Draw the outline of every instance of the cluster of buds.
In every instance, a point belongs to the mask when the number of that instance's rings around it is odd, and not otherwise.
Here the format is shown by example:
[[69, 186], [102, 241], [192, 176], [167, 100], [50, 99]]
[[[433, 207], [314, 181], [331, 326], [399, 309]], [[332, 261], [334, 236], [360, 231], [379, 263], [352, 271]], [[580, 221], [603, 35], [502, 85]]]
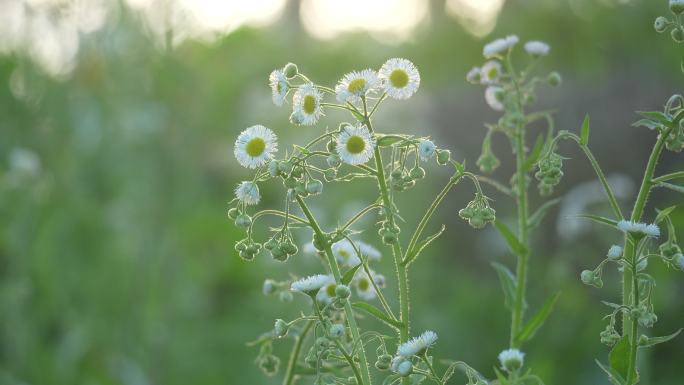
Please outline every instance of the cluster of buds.
[[549, 154], [538, 161], [538, 170], [535, 174], [535, 177], [538, 181], [538, 188], [541, 195], [545, 196], [550, 195], [553, 191], [553, 187], [559, 184], [563, 175], [562, 166], [563, 158], [559, 155], [552, 151]]
[[277, 374], [279, 367], [280, 363], [280, 359], [276, 356], [272, 354], [272, 346], [270, 341], [261, 345], [260, 352], [256, 360], [259, 367], [265, 375], [270, 376]]
[[298, 253], [298, 248], [289, 235], [286, 235], [283, 231], [267, 241], [264, 245], [265, 249], [270, 251], [272, 256], [275, 260], [283, 262], [288, 260], [289, 257], [294, 255]]
[[599, 268], [595, 270], [582, 270], [580, 277], [582, 282], [587, 285], [593, 286], [597, 288], [603, 287], [602, 274], [602, 270], [603, 269]]
[[602, 343], [608, 346], [612, 346], [616, 344], [621, 339], [621, 335], [617, 331], [614, 326], [615, 320], [613, 316], [611, 316], [610, 323], [606, 327], [600, 334], [600, 339]]
[[495, 214], [495, 210], [489, 206], [488, 198], [482, 194], [478, 192], [473, 200], [468, 203], [467, 206], [459, 211], [459, 216], [468, 222], [471, 227], [478, 229], [483, 228], [487, 224], [492, 222], [496, 219]]
[[649, 328], [653, 327], [654, 323], [657, 322], [657, 317], [653, 310], [652, 305], [648, 306], [642, 304], [642, 305], [637, 308], [631, 310], [631, 318], [636, 319], [640, 326]]
[[663, 33], [670, 29], [671, 36], [674, 41], [678, 43], [684, 42], [684, 27], [680, 21], [680, 16], [684, 11], [684, 0], [669, 0], [669, 7], [673, 15], [672, 19], [662, 16], [657, 17], [654, 23], [655, 30], [659, 33]]
[[236, 243], [235, 248], [241, 258], [246, 261], [252, 261], [261, 249], [262, 245], [249, 239], [244, 239]]

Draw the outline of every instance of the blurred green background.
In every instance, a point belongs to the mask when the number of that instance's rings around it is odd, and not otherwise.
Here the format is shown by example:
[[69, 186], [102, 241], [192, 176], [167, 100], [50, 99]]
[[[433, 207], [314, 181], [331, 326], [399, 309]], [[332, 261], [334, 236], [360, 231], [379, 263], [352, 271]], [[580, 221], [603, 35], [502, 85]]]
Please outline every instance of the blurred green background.
[[[272, 106], [266, 76], [290, 60], [314, 80], [331, 86], [348, 70], [379, 67], [388, 57], [406, 57], [418, 65], [423, 79], [418, 94], [406, 102], [388, 101], [377, 114], [377, 129], [427, 135], [473, 166], [484, 134], [483, 121], [495, 122], [497, 115], [485, 106], [481, 88], [468, 85], [463, 78], [471, 66], [481, 64], [481, 46], [492, 38], [512, 33], [549, 42], [553, 48], [540, 71], [558, 70], [565, 77], [563, 87], [539, 91], [539, 109], [557, 109], [558, 128], [577, 130], [586, 112], [592, 116], [592, 146], [627, 210], [654, 139], [653, 132], [629, 126], [637, 118], [633, 110], [658, 110], [672, 93], [682, 92], [681, 47], [653, 31], [652, 20], [667, 11], [667, 0], [356, 0], [160, 1], [0, 0], [0, 385], [19, 384], [277, 384], [280, 377], [266, 378], [253, 363], [257, 350], [244, 345], [272, 326], [274, 319], [294, 317], [303, 303], [283, 304], [261, 295], [262, 280], [317, 271], [316, 260], [302, 253], [284, 265], [262, 253], [253, 264], [240, 261], [232, 247], [242, 235], [224, 215], [236, 183], [249, 175], [232, 157], [232, 145], [239, 131], [258, 122], [276, 130], [282, 149], [336, 126], [345, 115], [331, 112], [315, 127], [293, 127], [288, 121], [289, 109]], [[607, 348], [599, 344], [605, 300], [618, 300], [618, 276], [611, 272], [602, 291], [580, 284], [579, 271], [598, 262], [617, 235], [571, 217], [588, 209], [606, 210], [588, 163], [574, 147], [562, 145], [567, 174], [556, 194], [566, 197], [534, 235], [529, 301], [534, 309], [553, 291], [563, 291], [557, 309], [534, 341], [527, 346], [527, 363], [549, 384], [606, 384], [593, 358], [605, 359]], [[491, 261], [514, 264], [494, 230], [473, 231], [456, 214], [473, 197], [471, 187], [460, 186], [449, 195], [432, 226], [445, 222], [448, 233], [413, 265], [411, 288], [414, 331], [432, 328], [440, 334], [437, 356], [462, 360], [490, 375], [498, 352], [507, 346], [509, 320]], [[684, 276], [655, 264], [657, 322], [652, 334], [665, 336], [684, 325]], [[374, 184], [362, 182], [355, 186], [327, 185], [325, 195], [311, 200], [316, 212], [329, 227], [373, 199]], [[676, 385], [684, 383], [682, 337], [644, 353], [643, 384]], [[450, 174], [434, 166], [425, 182], [399, 198], [408, 222], [415, 221]], [[506, 142], [497, 137], [493, 147], [505, 164], [494, 175], [506, 182], [512, 173]], [[650, 208], [681, 203], [681, 196], [659, 190], [650, 198]], [[507, 222], [513, 217], [513, 202], [492, 192], [498, 216]], [[663, 172], [683, 169], [682, 154], [667, 153], [659, 166]], [[264, 205], [277, 206], [281, 188], [263, 187]], [[390, 278], [387, 293], [394, 293], [392, 262], [386, 256], [377, 269]], [[275, 345], [278, 352], [289, 350], [289, 341]], [[684, 224], [684, 212], [674, 214], [680, 227]], [[372, 222], [363, 240], [372, 241]]]

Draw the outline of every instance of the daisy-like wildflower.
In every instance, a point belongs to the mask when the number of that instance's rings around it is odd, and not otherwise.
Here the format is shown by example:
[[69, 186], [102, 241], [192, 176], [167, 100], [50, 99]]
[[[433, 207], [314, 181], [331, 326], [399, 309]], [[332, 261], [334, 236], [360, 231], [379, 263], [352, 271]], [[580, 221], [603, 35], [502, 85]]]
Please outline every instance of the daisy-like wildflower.
[[517, 349], [508, 349], [503, 351], [499, 354], [498, 358], [501, 364], [502, 369], [510, 372], [518, 369], [523, 366], [524, 354]]
[[486, 102], [493, 110], [498, 111], [504, 111], [504, 105], [500, 99], [500, 95], [503, 90], [501, 87], [495, 86], [488, 86], [485, 91], [485, 98]]
[[618, 221], [617, 227], [624, 232], [629, 233], [636, 233], [646, 235], [652, 237], [660, 237], [660, 230], [658, 226], [654, 224], [649, 224], [643, 223], [624, 220]]
[[381, 259], [381, 252], [371, 245], [366, 243], [362, 241], [355, 241], [357, 247], [362, 255], [370, 260], [374, 260], [376, 261]]
[[358, 102], [362, 96], [367, 95], [365, 94], [379, 85], [379, 79], [377, 74], [374, 70], [368, 69], [360, 71], [356, 71], [348, 73], [339, 81], [335, 88], [337, 100], [342, 103], [349, 102]]
[[476, 84], [480, 84], [481, 79], [480, 77], [481, 69], [478, 67], [472, 67], [466, 75], [466, 79], [469, 83]]
[[319, 274], [299, 279], [291, 284], [291, 291], [297, 291], [308, 294], [311, 293], [316, 292], [333, 281], [333, 279], [328, 275]]
[[272, 97], [273, 103], [277, 106], [282, 106], [287, 94], [289, 88], [286, 75], [282, 69], [278, 69], [273, 71], [272, 71], [269, 77], [269, 84], [272, 91]]
[[[355, 275], [354, 282], [354, 286], [356, 290], [358, 296], [365, 300], [369, 301], [375, 299], [377, 295], [377, 293], [367, 273], [363, 269], [359, 269]], [[378, 280], [384, 285], [385, 279], [381, 274], [378, 274], [371, 270], [371, 275], [379, 288]]]
[[273, 158], [275, 152], [277, 152], [277, 136], [273, 131], [261, 125], [255, 125], [244, 130], [238, 137], [235, 143], [234, 150], [234, 154], [239, 163], [244, 167], [252, 169], [262, 166], [270, 162]]
[[356, 126], [346, 126], [342, 132], [338, 135], [336, 149], [337, 152], [342, 161], [351, 165], [356, 165], [366, 163], [373, 157], [373, 153], [375, 148], [376, 142], [368, 129], [365, 125], [360, 125]]
[[615, 260], [619, 259], [622, 255], [623, 251], [622, 247], [621, 247], [617, 245], [612, 245], [608, 251], [606, 256], [610, 259]]
[[293, 97], [293, 110], [300, 124], [307, 125], [312, 125], [316, 123], [323, 114], [321, 105], [322, 95], [319, 90], [317, 90], [313, 84], [309, 83], [301, 86], [298, 88]]
[[484, 57], [488, 59], [498, 56], [511, 48], [518, 43], [519, 39], [516, 35], [510, 35], [504, 38], [497, 39], [491, 42], [484, 46], [483, 51]]
[[408, 60], [400, 58], [393, 58], [384, 63], [379, 72], [379, 77], [382, 82], [382, 86], [389, 96], [395, 99], [407, 99], [417, 91], [420, 83], [420, 75], [414, 64]]
[[419, 144], [419, 145], [418, 149], [420, 158], [424, 161], [427, 161], [434, 156], [436, 149], [436, 147], [434, 143], [430, 140], [424, 139]]
[[538, 41], [528, 41], [524, 46], [525, 51], [530, 55], [534, 57], [547, 56], [550, 50], [550, 46], [544, 42]]
[[337, 286], [335, 282], [331, 282], [319, 289], [316, 298], [317, 301], [325, 305], [330, 304], [335, 296]]
[[412, 339], [402, 344], [398, 348], [397, 355], [404, 357], [410, 357], [414, 355], [418, 355], [424, 352], [435, 344], [438, 338], [436, 333], [430, 330], [423, 332], [420, 336], [412, 338]]
[[344, 240], [339, 241], [332, 245], [332, 251], [337, 261], [341, 264], [348, 266], [355, 266], [359, 264], [360, 260], [351, 242], [346, 239], [342, 239]]
[[490, 60], [483, 65], [481, 69], [480, 75], [480, 79], [481, 83], [486, 85], [490, 84], [494, 84], [499, 78], [501, 74], [502, 70], [502, 66], [499, 62], [494, 60]]
[[258, 186], [256, 183], [249, 181], [242, 181], [235, 190], [235, 194], [238, 199], [242, 202], [247, 205], [255, 205], [259, 203], [261, 197]]

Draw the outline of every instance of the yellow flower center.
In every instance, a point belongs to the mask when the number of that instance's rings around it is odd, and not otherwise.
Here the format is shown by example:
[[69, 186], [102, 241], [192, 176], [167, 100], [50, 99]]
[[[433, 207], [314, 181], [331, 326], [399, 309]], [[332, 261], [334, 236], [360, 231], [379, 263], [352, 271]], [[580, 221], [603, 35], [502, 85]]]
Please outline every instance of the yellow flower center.
[[351, 81], [348, 85], [348, 92], [356, 94], [358, 94], [362, 92], [366, 84], [366, 80], [362, 78], [358, 78]]
[[336, 284], [331, 284], [326, 287], [326, 294], [330, 297], [334, 297], [335, 295], [336, 288]]
[[409, 81], [409, 77], [408, 75], [404, 70], [400, 69], [395, 69], [390, 75], [389, 79], [392, 84], [395, 88], [403, 88], [407, 86]]
[[363, 152], [366, 146], [366, 144], [365, 140], [361, 137], [357, 135], [353, 136], [351, 136], [348, 140], [346, 144], [346, 148], [348, 152], [355, 155]]
[[256, 157], [260, 155], [264, 152], [266, 145], [264, 139], [258, 137], [250, 140], [246, 145], [245, 149], [248, 155], [252, 157]]
[[340, 250], [340, 256], [344, 258], [345, 259], [347, 259], [350, 255], [348, 251], [346, 250]]
[[359, 279], [358, 286], [361, 291], [366, 291], [369, 289], [370, 283], [366, 278]]
[[489, 79], [493, 79], [497, 77], [498, 73], [498, 69], [495, 67], [493, 67], [489, 70], [488, 75]]
[[303, 109], [306, 114], [310, 115], [314, 113], [316, 109], [316, 103], [317, 105], [316, 98], [312, 95], [308, 95], [304, 97], [303, 105]]

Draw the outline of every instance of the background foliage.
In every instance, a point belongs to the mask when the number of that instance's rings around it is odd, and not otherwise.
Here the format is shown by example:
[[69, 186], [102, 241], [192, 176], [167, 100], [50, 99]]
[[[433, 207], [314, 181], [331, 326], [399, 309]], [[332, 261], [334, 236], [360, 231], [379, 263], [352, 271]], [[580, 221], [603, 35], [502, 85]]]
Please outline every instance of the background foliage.
[[[431, 135], [440, 146], [451, 148], [455, 159], [474, 165], [483, 135], [482, 121], [495, 120], [495, 113], [486, 109], [480, 89], [464, 82], [465, 71], [480, 60], [481, 45], [490, 38], [510, 33], [550, 42], [553, 50], [545, 65], [564, 74], [563, 87], [542, 90], [540, 108], [557, 108], [559, 128], [577, 130], [585, 113], [592, 115], [592, 147], [624, 198], [632, 197], [653, 139], [651, 133], [628, 125], [637, 119], [632, 110], [657, 110], [670, 94], [682, 91], [682, 76], [677, 67], [683, 50], [652, 30], [652, 20], [667, 10], [666, 1], [512, 0], [505, 3], [494, 31], [486, 37], [476, 38], [444, 12], [444, 1], [431, 1], [429, 16], [406, 40], [387, 44], [359, 31], [327, 42], [308, 36], [298, 18], [297, 2], [291, 1], [278, 21], [261, 28], [244, 27], [210, 40], [189, 39], [174, 45], [152, 34], [138, 13], [125, 4], [111, 3], [114, 12], [97, 31], [81, 34], [73, 68], [55, 75], [31, 59], [29, 47], [2, 51], [0, 66], [0, 384], [187, 384], [278, 383], [264, 376], [252, 362], [257, 352], [244, 344], [272, 326], [274, 316], [292, 314], [292, 307], [261, 297], [263, 278], [286, 279], [289, 271], [314, 272], [317, 263], [302, 253], [284, 266], [262, 253], [255, 263], [243, 263], [232, 248], [241, 235], [224, 214], [236, 182], [248, 174], [232, 158], [233, 139], [245, 127], [258, 122], [276, 130], [284, 145], [313, 136], [325, 127], [326, 118], [314, 129], [289, 125], [289, 111], [272, 106], [266, 80], [269, 71], [292, 60], [321, 83], [333, 84], [342, 74], [353, 69], [378, 66], [391, 56], [407, 57], [419, 67], [423, 80], [418, 94], [408, 104], [390, 103], [377, 115], [381, 131], [405, 130]], [[531, 270], [530, 296], [538, 304], [549, 291], [560, 289], [563, 295], [540, 335], [528, 346], [528, 362], [548, 384], [600, 384], [605, 379], [592, 360], [608, 351], [597, 340], [602, 327], [597, 310], [602, 293], [580, 284], [579, 271], [601, 259], [612, 234], [571, 217], [589, 205], [597, 205], [590, 166], [579, 156], [572, 157], [558, 193], [566, 197], [533, 240], [538, 247]], [[415, 330], [431, 328], [440, 333], [439, 355], [467, 360], [474, 367], [486, 370], [507, 341], [508, 319], [491, 261], [511, 259], [493, 231], [475, 232], [456, 215], [473, 194], [459, 186], [449, 197], [437, 220], [446, 223], [449, 232], [414, 266], [411, 289]], [[682, 326], [684, 279], [659, 268], [653, 272], [662, 276], [656, 295], [659, 320], [653, 333], [663, 336]], [[652, 348], [642, 383], [668, 385], [681, 384], [684, 346], [680, 339]], [[352, 191], [333, 185], [313, 208], [332, 225], [351, 207], [361, 207], [373, 184]], [[435, 168], [428, 182], [401, 197], [418, 214], [428, 202], [419, 197], [435, 194], [449, 176]], [[17, 147], [29, 149], [39, 155], [40, 167], [23, 171], [9, 160]], [[661, 190], [650, 199], [651, 207], [664, 207], [681, 202], [681, 197]], [[661, 170], [683, 169], [681, 154], [665, 154]], [[493, 194], [499, 217], [506, 221], [505, 197]], [[379, 270], [392, 277], [391, 263], [386, 257]], [[499, 154], [509, 153], [503, 142], [495, 144]], [[684, 212], [674, 214], [680, 228], [684, 225]], [[277, 196], [264, 189], [265, 203]], [[568, 145], [563, 154], [580, 154]], [[512, 173], [505, 163], [501, 175]]]

